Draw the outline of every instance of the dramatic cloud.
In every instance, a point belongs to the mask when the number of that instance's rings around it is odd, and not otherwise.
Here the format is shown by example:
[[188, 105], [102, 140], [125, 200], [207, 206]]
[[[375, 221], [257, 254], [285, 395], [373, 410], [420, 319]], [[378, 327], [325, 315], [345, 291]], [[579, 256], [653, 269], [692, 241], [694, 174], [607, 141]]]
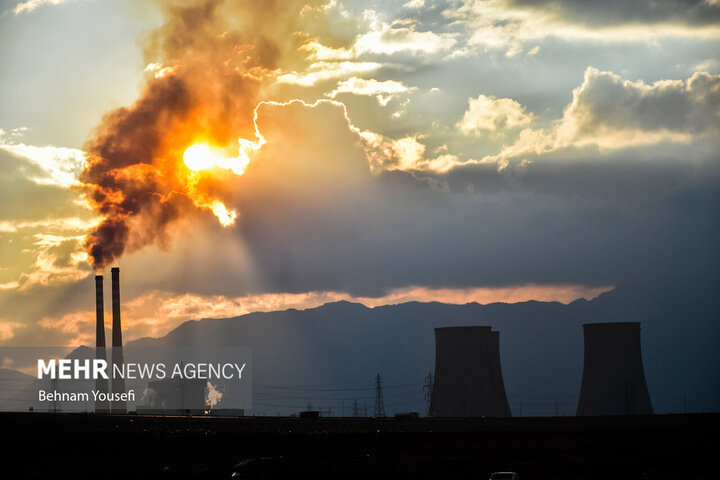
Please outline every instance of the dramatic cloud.
[[373, 173], [378, 174], [385, 170], [401, 170], [405, 171], [422, 170], [428, 170], [441, 173], [446, 172], [459, 164], [458, 156], [446, 153], [441, 154], [434, 158], [425, 158], [426, 145], [418, 141], [423, 137], [417, 136], [409, 136], [395, 140], [370, 131], [357, 131], [362, 139]]
[[431, 31], [417, 31], [414, 23], [407, 26], [400, 24], [381, 24], [371, 31], [359, 37], [356, 41], [354, 47], [358, 54], [369, 53], [374, 53], [391, 55], [399, 52], [408, 51], [414, 53], [420, 53], [433, 54], [451, 49], [458, 42], [451, 34], [438, 34]]
[[467, 0], [458, 8], [448, 8], [443, 12], [446, 17], [466, 26], [468, 35], [467, 48], [498, 49], [504, 50], [508, 56], [515, 56], [522, 52], [528, 42], [538, 41], [547, 37], [557, 37], [569, 40], [589, 40], [599, 42], [653, 42], [665, 37], [691, 37], [720, 38], [720, 29], [718, 22], [720, 9], [716, 4], [699, 0], [654, 2], [649, 0], [634, 2], [551, 1], [535, 2], [500, 0]]
[[393, 99], [404, 93], [414, 90], [414, 88], [405, 86], [403, 83], [391, 80], [383, 81], [378, 81], [374, 79], [365, 79], [353, 77], [345, 81], [339, 82], [337, 86], [328, 96], [335, 99], [338, 94], [347, 93], [356, 95], [375, 96], [380, 105], [385, 106]]
[[47, 286], [51, 284], [73, 282], [88, 277], [89, 273], [85, 267], [88, 260], [87, 255], [82, 248], [84, 235], [72, 236], [62, 236], [38, 233], [33, 236], [33, 245], [35, 260], [26, 273], [22, 275], [18, 283], [18, 290], [25, 290], [37, 286]]
[[39, 184], [55, 185], [66, 188], [77, 184], [77, 180], [85, 164], [85, 153], [77, 149], [49, 146], [40, 147], [19, 143], [8, 143], [0, 134], [0, 149], [18, 157], [25, 159], [40, 169], [41, 175], [33, 175], [29, 178]]
[[29, 0], [17, 4], [13, 10], [15, 15], [18, 15], [22, 13], [27, 13], [31, 12], [37, 8], [46, 5], [57, 5], [69, 2], [74, 0]]
[[612, 0], [603, 2], [568, 0], [511, 0], [508, 4], [518, 7], [529, 7], [541, 12], [552, 11], [561, 17], [580, 23], [593, 26], [627, 24], [646, 24], [651, 25], [659, 23], [689, 25], [717, 25], [720, 20], [720, 4], [713, 0], [642, 0], [630, 2], [619, 0]]
[[494, 132], [505, 129], [510, 129], [525, 125], [532, 121], [532, 114], [525, 113], [525, 109], [515, 100], [508, 98], [497, 99], [491, 96], [487, 96], [480, 94], [476, 100], [472, 98], [468, 99], [469, 108], [464, 114], [458, 126], [463, 133], [468, 134], [477, 134], [483, 131]]
[[679, 80], [664, 80], [648, 85], [641, 81], [632, 82], [610, 72], [602, 72], [593, 68], [588, 68], [582, 85], [573, 92], [573, 101], [565, 111], [563, 122], [569, 126], [575, 136], [589, 136], [596, 135], [606, 129], [615, 130], [628, 130], [685, 132], [694, 134], [717, 133], [720, 128], [720, 75], [712, 75], [698, 71], [685, 81]]
[[78, 217], [70, 217], [68, 218], [51, 218], [44, 220], [29, 221], [5, 220], [0, 221], [0, 233], [14, 233], [23, 230], [29, 229], [33, 230], [37, 229], [41, 229], [45, 231], [86, 231], [93, 227], [98, 222], [85, 220]]
[[[676, 363], [674, 379], [691, 378], [678, 370], [699, 365], [707, 369], [688, 382], [706, 385], [718, 332], [716, 325], [720, 184], [720, 94], [718, 2], [668, 0], [627, 2], [405, 0], [401, 2], [164, 0], [138, 6], [136, 2], [85, 2], [82, 8], [56, 8], [16, 17], [11, 7], [58, 3], [16, 0], [0, 19], [1, 65], [0, 113], [0, 339], [11, 345], [91, 343], [94, 330], [92, 269], [120, 264], [127, 339], [161, 335], [184, 321], [264, 310], [304, 308], [335, 300], [359, 301], [369, 306], [414, 300], [443, 302], [549, 300], [565, 302], [615, 288], [587, 308], [615, 302], [598, 320], [642, 319], [644, 335], [655, 336], [655, 378], [661, 378], [666, 363]], [[670, 357], [664, 347], [679, 336], [685, 343]], [[519, 330], [539, 319], [521, 318]]]
[[153, 66], [141, 97], [130, 107], [109, 112], [86, 145], [87, 165], [80, 178], [89, 201], [105, 219], [86, 239], [86, 249], [95, 268], [102, 269], [125, 252], [127, 248], [138, 249], [154, 243], [166, 244], [171, 235], [169, 229], [176, 221], [199, 209], [214, 213], [223, 225], [231, 225], [238, 214], [227, 208], [221, 194], [223, 180], [228, 174], [208, 154], [188, 160], [185, 150], [197, 143], [204, 152], [211, 152], [210, 145], [220, 152], [215, 155], [249, 161], [247, 154], [258, 146], [254, 142], [253, 113], [264, 83], [280, 65], [282, 57], [295, 53], [299, 44], [288, 38], [287, 32], [299, 29], [301, 2], [286, 2], [273, 6], [263, 3], [172, 2], [160, 4], [166, 19], [164, 25], [150, 35], [146, 45], [146, 58]]
[[277, 77], [277, 82], [306, 87], [313, 86], [318, 83], [327, 80], [346, 77], [353, 74], [370, 72], [380, 68], [382, 64], [375, 62], [359, 62], [343, 61], [341, 62], [317, 62], [312, 64], [302, 72], [295, 72], [283, 73]]
[[[412, 175], [392, 168], [423, 160], [426, 149], [420, 137], [404, 137], [394, 140], [363, 131], [349, 123], [341, 103], [326, 101], [310, 106], [302, 103], [264, 104], [258, 109], [258, 130], [266, 141], [242, 176], [237, 177], [229, 205], [241, 214], [235, 234], [244, 251], [238, 255], [209, 238], [203, 243], [175, 243], [174, 251], [203, 251], [202, 265], [196, 265], [190, 275], [177, 279], [176, 269], [185, 270], [183, 255], [158, 257], [156, 266], [141, 254], [125, 258], [123, 269], [136, 278], [147, 268], [168, 270], [160, 281], [196, 293], [220, 290], [246, 294], [321, 291], [345, 291], [356, 297], [384, 296], [394, 289], [417, 285], [434, 288], [465, 288], [512, 285], [519, 283], [548, 284], [569, 283], [590, 286], [612, 285], [663, 267], [655, 249], [648, 250], [647, 238], [666, 234], [676, 215], [690, 215], [686, 207], [671, 194], [679, 188], [694, 188], [692, 179], [714, 178], [713, 167], [704, 156], [673, 160], [678, 151], [667, 148], [641, 156], [636, 152], [577, 157], [555, 154], [528, 164], [522, 172], [514, 168], [500, 174], [489, 165], [457, 166], [443, 174], [415, 168]], [[386, 166], [371, 176], [366, 150], [375, 140], [380, 163], [394, 158], [395, 166]], [[686, 217], [694, 226], [706, 220], [705, 210]], [[694, 239], [673, 236], [679, 253]], [[667, 218], [649, 214], [654, 209], [668, 210]], [[655, 159], [650, 169], [647, 157]]]
[[[458, 289], [418, 287], [411, 286], [392, 290], [382, 297], [363, 297], [335, 291], [317, 291], [298, 293], [273, 293], [238, 296], [184, 294], [180, 295], [165, 291], [152, 291], [123, 303], [123, 324], [125, 342], [144, 337], [160, 337], [187, 321], [208, 318], [228, 318], [255, 312], [266, 312], [293, 309], [303, 310], [320, 306], [326, 303], [344, 301], [363, 304], [371, 308], [378, 306], [416, 301], [421, 302], [439, 302], [455, 304], [465, 304], [473, 302], [484, 304], [497, 303], [516, 303], [530, 300], [569, 303], [580, 298], [591, 299], [613, 289], [609, 286], [587, 287], [580, 285], [521, 285], [498, 288], [480, 288]], [[59, 317], [45, 317], [38, 323], [41, 328], [54, 330], [62, 334], [65, 344], [69, 346], [91, 345], [94, 340], [95, 328], [95, 311], [88, 310], [63, 315]], [[11, 340], [15, 329], [21, 328], [22, 324], [0, 321], [0, 341]]]
[[18, 322], [12, 321], [8, 321], [0, 318], [0, 341], [6, 341], [14, 337], [16, 329], [20, 329], [26, 326]]
[[428, 30], [418, 32], [416, 23], [404, 21], [398, 21], [391, 23], [380, 22], [373, 17], [369, 24], [368, 31], [358, 36], [349, 48], [335, 48], [327, 46], [314, 39], [306, 42], [301, 49], [309, 52], [309, 58], [315, 60], [344, 60], [355, 59], [366, 54], [394, 55], [401, 52], [432, 54], [447, 51], [454, 47], [457, 43], [455, 35], [444, 33], [439, 34]]
[[573, 100], [564, 110], [562, 119], [551, 129], [526, 129], [520, 132], [515, 144], [505, 147], [497, 156], [489, 156], [484, 160], [503, 159], [530, 154], [538, 155], [563, 148], [593, 146], [608, 149], [616, 149], [670, 142], [687, 144], [693, 140], [705, 137], [715, 137], [720, 131], [720, 76], [698, 71], [685, 81], [679, 80], [661, 80], [649, 85], [641, 81], [628, 81], [611, 72], [603, 72], [590, 67], [586, 70], [583, 83], [573, 91]]

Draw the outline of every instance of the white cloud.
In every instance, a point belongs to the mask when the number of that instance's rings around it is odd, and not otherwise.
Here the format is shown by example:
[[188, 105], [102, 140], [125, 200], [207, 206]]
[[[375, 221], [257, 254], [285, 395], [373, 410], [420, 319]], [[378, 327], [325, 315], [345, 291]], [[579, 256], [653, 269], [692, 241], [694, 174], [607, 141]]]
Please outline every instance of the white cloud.
[[54, 185], [67, 188], [75, 184], [85, 165], [85, 153], [80, 150], [70, 148], [50, 146], [41, 147], [19, 143], [5, 143], [5, 139], [0, 135], [0, 149], [13, 155], [24, 159], [36, 166], [42, 171], [42, 175], [29, 177], [32, 181], [44, 185]]
[[48, 5], [59, 5], [73, 0], [27, 0], [16, 5], [13, 11], [16, 16], [22, 13], [27, 13], [31, 12], [37, 8], [41, 6]]
[[347, 48], [335, 48], [326, 46], [315, 39], [306, 42], [300, 49], [309, 52], [309, 59], [316, 61], [333, 61], [357, 59], [366, 54], [380, 54], [391, 55], [402, 52], [433, 54], [452, 49], [457, 43], [456, 35], [447, 33], [437, 33], [430, 31], [417, 31], [416, 24], [405, 21], [399, 21], [392, 23], [383, 23], [375, 19], [369, 23], [368, 31], [357, 36], [351, 47]]
[[86, 235], [65, 236], [39, 233], [32, 236], [34, 240], [33, 244], [35, 260], [27, 273], [23, 273], [19, 281], [18, 290], [25, 290], [35, 286], [49, 286], [54, 284], [78, 281], [89, 276], [91, 272], [87, 269], [88, 263], [87, 253], [81, 248]]
[[457, 125], [462, 132], [469, 135], [482, 133], [483, 131], [496, 132], [506, 129], [513, 129], [530, 123], [533, 118], [532, 114], [525, 113], [525, 108], [515, 100], [508, 98], [497, 98], [480, 94], [476, 99], [468, 98], [468, 109]]
[[419, 141], [424, 137], [420, 135], [407, 136], [399, 139], [392, 139], [371, 131], [357, 131], [363, 142], [372, 172], [376, 174], [384, 170], [396, 170], [409, 171], [420, 170], [444, 173], [461, 163], [456, 155], [445, 153], [433, 158], [425, 158], [426, 146]]
[[315, 85], [319, 82], [327, 80], [345, 77], [354, 74], [370, 72], [378, 69], [381, 65], [375, 62], [358, 62], [344, 61], [342, 62], [317, 62], [310, 65], [308, 69], [302, 72], [291, 72], [280, 74], [277, 78], [277, 82], [282, 83], [310, 87]]
[[402, 6], [406, 7], [404, 8], [415, 9], [419, 9], [424, 7], [425, 5], [425, 0], [410, 0]]
[[417, 32], [414, 24], [407, 26], [399, 26], [392, 24], [383, 24], [378, 28], [370, 31], [360, 36], [356, 41], [354, 47], [359, 54], [368, 53], [375, 53], [391, 55], [399, 52], [408, 51], [415, 53], [423, 53], [432, 54], [450, 49], [456, 45], [457, 41], [452, 34], [443, 33], [439, 34], [429, 31]]
[[686, 80], [661, 80], [648, 85], [641, 81], [628, 81], [611, 72], [605, 72], [589, 67], [585, 73], [583, 83], [573, 91], [573, 101], [564, 109], [563, 116], [553, 127], [546, 129], [527, 128], [521, 131], [513, 144], [505, 147], [498, 155], [486, 157], [484, 161], [503, 161], [509, 158], [529, 154], [540, 154], [564, 148], [593, 146], [603, 149], [617, 149], [656, 144], [664, 142], [687, 143], [704, 136], [716, 136], [720, 130], [720, 76], [698, 71]]
[[[585, 73], [583, 84], [573, 91], [573, 100], [564, 111], [562, 123], [558, 129], [558, 141], [564, 144], [575, 142], [593, 142], [610, 148], [614, 144], [656, 143], [664, 136], [671, 140], [690, 141], [689, 135], [698, 135], [709, 131], [716, 132], [720, 129], [720, 75], [712, 75], [702, 72], [695, 73], [688, 80], [661, 80], [649, 85], [640, 80], [635, 82], [626, 80], [611, 72], [604, 72], [589, 67]], [[632, 139], [637, 136], [646, 138]]]
[[640, 42], [653, 43], [663, 37], [720, 38], [720, 26], [710, 22], [706, 25], [686, 23], [670, 17], [664, 22], [646, 23], [613, 21], [606, 23], [588, 24], [572, 19], [558, 4], [555, 9], [545, 5], [519, 5], [509, 0], [467, 0], [458, 8], [449, 8], [442, 13], [447, 19], [465, 26], [467, 33], [467, 44], [470, 48], [493, 49], [504, 50], [508, 56], [514, 56], [521, 52], [525, 43], [549, 37], [557, 37], [572, 40], [587, 40], [601, 42]]
[[717, 72], [720, 68], [720, 61], [717, 59], [705, 59], [694, 67], [693, 71], [706, 72]]
[[378, 81], [374, 79], [365, 79], [353, 77], [345, 81], [339, 82], [337, 86], [328, 96], [334, 99], [338, 94], [345, 93], [366, 96], [375, 96], [377, 100], [381, 105], [385, 106], [393, 99], [402, 94], [415, 90], [415, 87], [407, 87], [401, 82], [392, 80], [382, 81]]
[[43, 220], [28, 221], [8, 220], [0, 220], [0, 233], [14, 233], [26, 229], [41, 229], [46, 232], [49, 231], [86, 231], [93, 227], [99, 222], [99, 218], [88, 220], [82, 219], [78, 217], [69, 217], [67, 218], [51, 218]]

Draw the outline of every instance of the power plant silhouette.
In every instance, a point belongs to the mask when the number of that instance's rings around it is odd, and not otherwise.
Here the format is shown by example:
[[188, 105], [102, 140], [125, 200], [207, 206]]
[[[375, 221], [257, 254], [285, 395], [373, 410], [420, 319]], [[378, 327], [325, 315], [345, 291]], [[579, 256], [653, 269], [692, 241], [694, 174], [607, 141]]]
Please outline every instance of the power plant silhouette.
[[577, 411], [577, 416], [600, 415], [641, 415], [653, 413], [644, 373], [641, 354], [640, 323], [634, 322], [619, 322], [617, 323], [595, 323], [583, 325], [584, 333], [584, 364], [581, 388]]
[[[122, 365], [124, 361], [123, 356], [122, 333], [120, 306], [119, 267], [111, 267], [112, 307], [112, 348], [111, 371], [115, 365]], [[104, 324], [103, 275], [96, 275], [95, 279], [96, 289], [96, 358], [106, 358], [106, 350]], [[111, 406], [106, 402], [96, 402], [95, 407], [96, 413], [127, 413], [126, 401], [113, 401]], [[111, 382], [111, 393], [125, 393], [125, 388], [124, 378], [113, 375]], [[95, 387], [102, 392], [108, 392], [108, 386], [107, 381], [98, 379]]]
[[[95, 355], [96, 359], [107, 360], [105, 339], [104, 320], [103, 275], [95, 275], [96, 297], [96, 348]], [[105, 400], [97, 400], [95, 403], [95, 413], [110, 413], [110, 408], [109, 403]], [[98, 392], [105, 393], [109, 392], [107, 379], [97, 378], [95, 387]]]
[[[478, 416], [509, 417], [511, 414], [504, 386], [499, 353], [499, 332], [492, 331], [490, 326], [441, 327], [435, 329], [436, 349], [434, 384], [432, 390], [429, 415], [441, 417], [469, 417]], [[612, 323], [595, 323], [583, 325], [584, 333], [584, 365], [580, 395], [577, 410], [577, 416], [626, 415], [645, 415], [653, 413], [644, 373], [641, 355], [640, 322], [616, 322]]]
[[430, 406], [430, 415], [442, 417], [474, 417], [478, 416], [509, 417], [511, 414], [505, 390], [500, 363], [499, 346], [499, 332], [492, 331], [490, 326], [465, 326], [435, 328], [436, 349], [435, 374]]
[[[505, 389], [500, 359], [499, 332], [493, 331], [490, 326], [459, 326], [435, 328], [435, 373], [430, 395], [429, 415], [439, 417], [512, 417]], [[625, 415], [645, 415], [653, 413], [643, 368], [641, 350], [640, 323], [634, 322], [584, 323], [584, 363], [580, 393], [576, 414], [580, 416]], [[151, 385], [158, 395], [157, 408], [161, 405], [172, 410], [202, 409], [203, 383], [189, 385], [158, 381]], [[112, 267], [112, 332], [111, 369], [115, 372], [115, 365], [122, 365], [124, 360], [120, 300], [119, 267]], [[103, 289], [103, 275], [96, 275], [96, 358], [106, 358]], [[125, 393], [125, 381], [121, 376], [113, 375], [109, 386], [107, 380], [97, 379], [95, 385], [99, 392]], [[114, 401], [110, 404], [99, 401], [94, 404], [96, 413], [127, 413], [126, 401]], [[376, 382], [380, 385], [379, 374]]]

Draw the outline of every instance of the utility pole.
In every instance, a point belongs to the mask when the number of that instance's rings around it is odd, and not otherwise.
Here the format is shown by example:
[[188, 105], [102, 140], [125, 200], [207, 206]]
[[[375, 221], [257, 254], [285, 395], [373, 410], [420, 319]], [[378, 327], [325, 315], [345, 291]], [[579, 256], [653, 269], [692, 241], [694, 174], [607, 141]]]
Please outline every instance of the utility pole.
[[385, 411], [382, 393], [382, 380], [379, 372], [376, 377], [376, 394], [374, 412], [374, 417], [378, 418], [381, 417], [385, 417]]
[[423, 385], [424, 398], [426, 402], [426, 415], [430, 417], [430, 407], [432, 395], [433, 383], [433, 376], [431, 371], [425, 378], [424, 387]]

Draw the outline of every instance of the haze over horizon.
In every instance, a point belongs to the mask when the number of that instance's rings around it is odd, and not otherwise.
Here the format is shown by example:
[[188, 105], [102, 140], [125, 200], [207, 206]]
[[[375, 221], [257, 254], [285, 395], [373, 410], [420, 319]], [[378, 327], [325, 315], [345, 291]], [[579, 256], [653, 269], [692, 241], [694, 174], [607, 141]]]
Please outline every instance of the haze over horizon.
[[[343, 299], [371, 306], [417, 301], [454, 304], [592, 299], [606, 292], [613, 304], [604, 321], [639, 318], [652, 338], [681, 338], [682, 349], [666, 352], [680, 370], [703, 366], [692, 382], [712, 382], [720, 366], [718, 313], [720, 218], [720, 5], [714, 0], [607, 2], [492, 0], [414, 0], [392, 3], [361, 0], [250, 2], [179, 0], [145, 2], [132, 0], [0, 0], [0, 335], [0, 345], [91, 345], [95, 330], [93, 275], [120, 265], [125, 340], [163, 336], [187, 320], [293, 308], [304, 309]], [[666, 367], [666, 359], [652, 356], [655, 372]]]

